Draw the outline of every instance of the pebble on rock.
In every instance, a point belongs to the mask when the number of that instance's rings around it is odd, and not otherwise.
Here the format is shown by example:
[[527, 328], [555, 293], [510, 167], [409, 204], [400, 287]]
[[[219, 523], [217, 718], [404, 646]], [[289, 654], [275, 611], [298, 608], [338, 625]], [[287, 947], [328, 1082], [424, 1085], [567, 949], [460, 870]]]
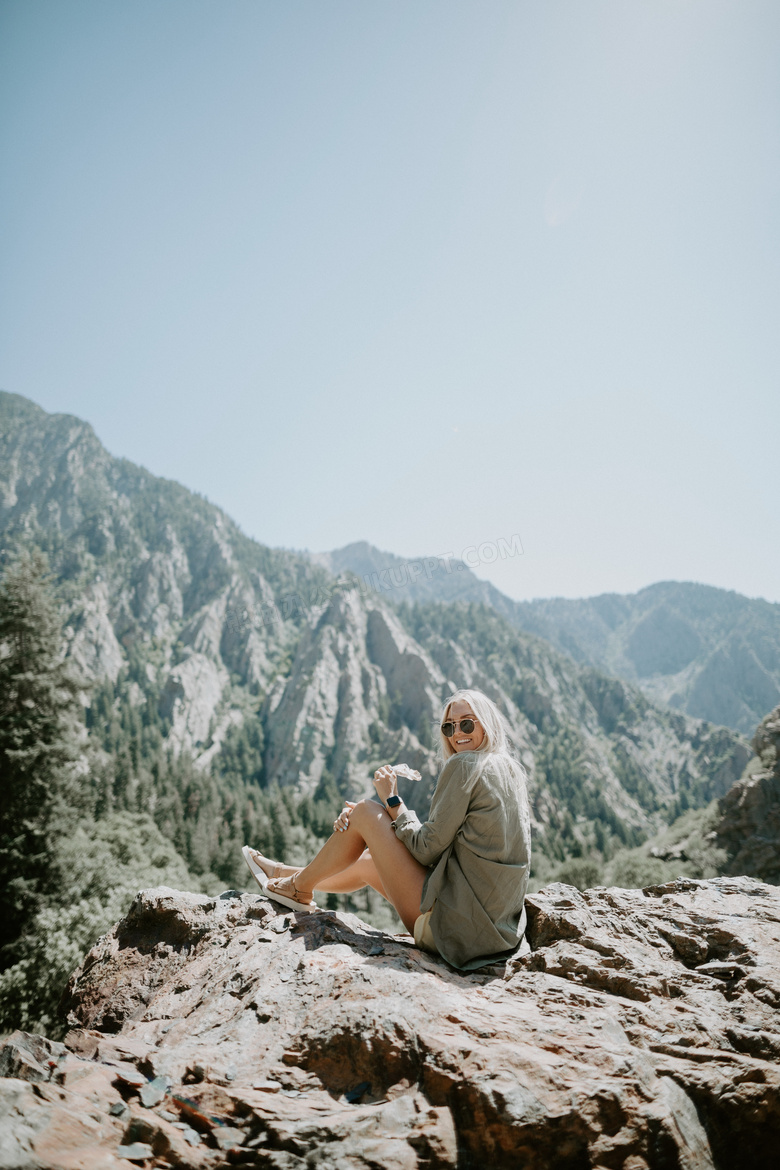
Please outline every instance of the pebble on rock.
[[142, 1086], [139, 1092], [139, 1096], [143, 1105], [147, 1108], [152, 1108], [160, 1103], [166, 1095], [169, 1089], [169, 1082], [167, 1077], [161, 1076]]
[[118, 1070], [116, 1073], [116, 1079], [133, 1088], [140, 1088], [148, 1083], [147, 1078], [141, 1073], [132, 1071]]
[[117, 1150], [117, 1156], [133, 1162], [143, 1162], [152, 1158], [153, 1152], [151, 1146], [145, 1143], [135, 1142], [128, 1145], [120, 1145]]
[[243, 1145], [246, 1140], [246, 1135], [243, 1131], [227, 1126], [218, 1126], [212, 1132], [212, 1136], [219, 1148], [223, 1150], [229, 1150]]

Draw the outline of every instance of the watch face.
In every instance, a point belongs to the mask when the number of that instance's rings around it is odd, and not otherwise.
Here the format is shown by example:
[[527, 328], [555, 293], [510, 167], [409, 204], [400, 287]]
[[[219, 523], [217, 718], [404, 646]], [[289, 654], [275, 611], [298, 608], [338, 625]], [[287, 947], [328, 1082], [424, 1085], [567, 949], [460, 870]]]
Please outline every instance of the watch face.
[[402, 803], [401, 798], [396, 795], [391, 795], [386, 802], [388, 807], [396, 807]]

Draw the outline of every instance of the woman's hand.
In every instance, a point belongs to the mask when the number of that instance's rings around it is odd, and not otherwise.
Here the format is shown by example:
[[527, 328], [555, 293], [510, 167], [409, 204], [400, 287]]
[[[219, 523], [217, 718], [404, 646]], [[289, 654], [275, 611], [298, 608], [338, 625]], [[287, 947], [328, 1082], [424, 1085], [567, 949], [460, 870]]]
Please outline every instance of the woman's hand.
[[384, 805], [386, 804], [387, 798], [392, 795], [397, 794], [397, 778], [394, 770], [390, 765], [386, 765], [376, 771], [374, 775], [374, 784], [377, 794]]
[[334, 831], [345, 832], [349, 825], [349, 820], [350, 814], [356, 802], [345, 801], [343, 810], [333, 824]]

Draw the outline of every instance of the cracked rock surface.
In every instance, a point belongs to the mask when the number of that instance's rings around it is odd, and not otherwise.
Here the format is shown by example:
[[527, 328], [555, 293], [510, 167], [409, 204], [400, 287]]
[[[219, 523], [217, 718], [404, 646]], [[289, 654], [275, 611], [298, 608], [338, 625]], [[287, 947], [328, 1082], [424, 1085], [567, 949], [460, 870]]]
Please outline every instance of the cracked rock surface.
[[780, 1140], [780, 890], [745, 877], [679, 881], [641, 891], [551, 886], [528, 898], [530, 953], [466, 976], [414, 948], [407, 937], [382, 934], [346, 913], [286, 913], [262, 897], [229, 893], [217, 899], [160, 888], [141, 892], [126, 917], [88, 953], [65, 993], [72, 1028], [63, 1044], [16, 1032], [0, 1051], [0, 1166], [108, 1170], [114, 1167], [266, 1167], [270, 1170], [481, 1167], [533, 1170], [687, 1170], [776, 1167]]

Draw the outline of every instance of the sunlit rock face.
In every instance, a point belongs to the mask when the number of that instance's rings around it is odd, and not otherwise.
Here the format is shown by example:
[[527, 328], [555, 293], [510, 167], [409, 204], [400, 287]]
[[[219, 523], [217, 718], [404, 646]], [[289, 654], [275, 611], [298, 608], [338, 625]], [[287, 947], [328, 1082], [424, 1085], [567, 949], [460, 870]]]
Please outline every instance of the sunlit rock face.
[[214, 660], [201, 653], [193, 652], [186, 657], [172, 669], [166, 681], [161, 702], [161, 713], [169, 719], [171, 724], [170, 740], [178, 750], [184, 747], [190, 748], [202, 745], [208, 740], [213, 718], [224, 688], [228, 680], [227, 671], [215, 664]]
[[105, 581], [97, 580], [86, 588], [80, 605], [75, 608], [72, 623], [66, 631], [69, 655], [87, 679], [106, 679], [115, 682], [124, 662], [124, 656], [110, 619], [108, 589]]
[[[337, 594], [316, 622], [305, 631], [284, 686], [271, 697], [264, 713], [268, 729], [267, 776], [283, 785], [295, 784], [304, 792], [314, 791], [326, 768], [357, 794], [366, 788], [372, 759], [381, 748], [387, 758], [400, 757], [431, 775], [436, 771], [435, 755], [404, 722], [404, 715], [420, 729], [427, 722], [431, 743], [448, 681], [421, 647], [409, 637], [389, 610], [365, 603], [356, 592]], [[405, 707], [394, 730], [387, 727], [388, 712], [396, 696], [402, 696]]]
[[259, 896], [227, 893], [216, 899], [159, 888], [140, 893], [127, 916], [92, 950], [72, 979], [64, 1001], [72, 1027], [63, 1046], [17, 1032], [0, 1053], [3, 1166], [121, 1166], [120, 1151], [140, 1142], [146, 1165], [364, 1168], [582, 1167], [774, 1168], [780, 1130], [780, 890], [753, 880], [721, 878], [710, 881], [681, 880], [643, 891], [552, 886], [528, 899], [530, 951], [466, 977], [412, 946], [409, 937], [383, 934], [348, 914], [284, 912]]

